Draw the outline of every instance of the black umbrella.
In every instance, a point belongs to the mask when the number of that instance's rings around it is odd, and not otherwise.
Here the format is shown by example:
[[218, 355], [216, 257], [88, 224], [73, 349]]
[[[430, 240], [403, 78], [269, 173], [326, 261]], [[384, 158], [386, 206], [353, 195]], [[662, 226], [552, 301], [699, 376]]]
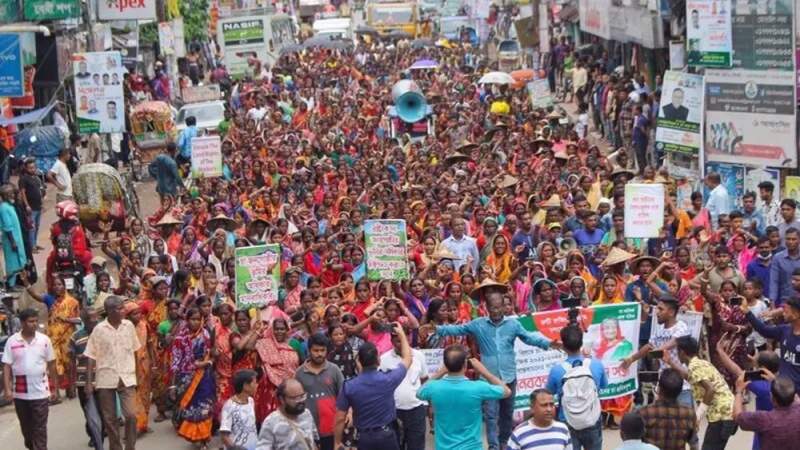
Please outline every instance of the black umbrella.
[[391, 40], [395, 40], [412, 39], [413, 37], [410, 33], [400, 30], [394, 30], [390, 32], [389, 32], [386, 37]]
[[425, 38], [419, 38], [421, 39], [416, 39], [411, 42], [410, 47], [416, 49], [429, 47], [433, 47], [435, 44], [432, 39]]
[[378, 35], [378, 31], [374, 28], [367, 26], [363, 25], [359, 25], [355, 30], [356, 35], [357, 34], [366, 34], [376, 36]]

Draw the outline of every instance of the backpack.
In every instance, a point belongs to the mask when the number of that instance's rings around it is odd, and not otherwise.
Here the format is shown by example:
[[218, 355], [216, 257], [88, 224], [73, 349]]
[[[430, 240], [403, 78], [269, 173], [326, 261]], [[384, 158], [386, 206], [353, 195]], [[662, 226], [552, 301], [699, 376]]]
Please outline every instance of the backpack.
[[600, 401], [597, 386], [590, 370], [591, 359], [586, 358], [582, 362], [576, 361], [572, 366], [566, 361], [562, 363], [565, 373], [561, 381], [562, 387], [562, 394], [560, 398], [560, 405], [564, 413], [567, 422], [574, 430], [582, 430], [593, 426], [598, 422], [601, 412]]

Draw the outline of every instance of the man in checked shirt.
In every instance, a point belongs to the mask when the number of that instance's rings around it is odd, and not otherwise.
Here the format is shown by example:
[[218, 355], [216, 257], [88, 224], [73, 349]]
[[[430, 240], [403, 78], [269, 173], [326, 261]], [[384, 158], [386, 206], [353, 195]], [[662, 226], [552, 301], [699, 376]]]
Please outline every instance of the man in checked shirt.
[[645, 424], [645, 435], [643, 441], [654, 445], [663, 450], [685, 450], [692, 438], [697, 433], [696, 424], [696, 415], [692, 408], [679, 404], [677, 400], [682, 390], [683, 380], [680, 374], [673, 369], [668, 368], [661, 372], [658, 383], [657, 400], [653, 403], [640, 409], [638, 412]]

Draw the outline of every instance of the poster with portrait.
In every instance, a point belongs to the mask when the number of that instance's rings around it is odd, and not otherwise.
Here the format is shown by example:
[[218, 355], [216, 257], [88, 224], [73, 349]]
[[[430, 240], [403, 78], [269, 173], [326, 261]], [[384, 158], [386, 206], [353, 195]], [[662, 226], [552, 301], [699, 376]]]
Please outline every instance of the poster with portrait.
[[122, 65], [120, 52], [116, 51], [104, 52], [81, 53], [72, 55], [76, 104], [76, 114], [78, 121], [78, 131], [82, 134], [123, 132], [125, 127], [125, 116], [123, 83], [123, 76], [126, 70]]
[[732, 61], [733, 38], [730, 0], [716, 0], [712, 2], [705, 0], [686, 0], [686, 15], [687, 57], [689, 66], [726, 68], [731, 67]]
[[800, 176], [787, 176], [785, 180], [783, 198], [789, 198], [794, 200], [800, 202]]
[[663, 79], [662, 95], [661, 104], [657, 118], [655, 142], [656, 148], [662, 151], [679, 152], [694, 155], [698, 155], [702, 146], [703, 108], [704, 102], [704, 76], [669, 70], [665, 72]]
[[744, 180], [744, 193], [752, 192], [758, 195], [758, 184], [765, 181], [772, 182], [777, 189], [781, 184], [780, 181], [780, 170], [769, 168], [747, 168]]
[[[741, 208], [742, 198], [744, 192], [744, 187], [745, 167], [740, 165], [712, 162], [708, 162], [705, 166], [705, 176], [710, 172], [714, 172], [719, 174], [722, 182], [734, 203], [731, 207]], [[703, 193], [704, 203], [709, 197], [710, 191], [704, 183], [703, 188]]]

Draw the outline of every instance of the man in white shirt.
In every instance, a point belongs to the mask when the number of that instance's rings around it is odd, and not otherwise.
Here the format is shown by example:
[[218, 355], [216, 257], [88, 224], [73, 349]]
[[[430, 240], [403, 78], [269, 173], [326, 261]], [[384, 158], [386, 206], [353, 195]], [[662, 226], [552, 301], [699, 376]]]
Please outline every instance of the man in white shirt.
[[64, 200], [72, 199], [72, 185], [70, 172], [66, 164], [70, 157], [70, 151], [67, 147], [60, 151], [58, 158], [50, 169], [47, 175], [48, 180], [56, 186], [58, 191], [56, 197], [56, 201], [60, 202]]
[[50, 400], [57, 400], [58, 392], [51, 393], [49, 386], [48, 372], [55, 385], [58, 385], [58, 377], [55, 365], [55, 356], [52, 344], [48, 336], [37, 331], [38, 327], [38, 312], [31, 308], [20, 311], [21, 331], [10, 336], [6, 342], [2, 358], [4, 391], [6, 400], [13, 400], [23, 436], [26, 448], [33, 450], [47, 450], [47, 425]]
[[454, 268], [457, 272], [463, 264], [470, 263], [470, 269], [473, 273], [477, 273], [480, 258], [475, 239], [465, 235], [466, 229], [466, 225], [464, 219], [460, 217], [454, 217], [450, 223], [452, 232], [451, 236], [442, 241], [442, 245], [453, 253], [458, 259], [454, 261]]
[[780, 213], [780, 200], [774, 196], [774, 191], [775, 187], [773, 183], [769, 181], [762, 181], [758, 185], [760, 201], [759, 208], [765, 221], [765, 226], [778, 226], [783, 220]]
[[[417, 398], [417, 393], [428, 377], [424, 354], [420, 350], [411, 348], [412, 362], [406, 373], [405, 377], [394, 393], [397, 417], [401, 423], [402, 430], [401, 434], [402, 440], [400, 450], [425, 450], [426, 427], [428, 403]], [[402, 363], [401, 348], [401, 339], [396, 335], [392, 333], [393, 350], [384, 353], [380, 358], [380, 370], [393, 370]]]
[[731, 206], [730, 196], [725, 186], [721, 184], [721, 179], [719, 173], [713, 172], [709, 172], [705, 179], [705, 184], [710, 190], [709, 197], [706, 204], [706, 207], [710, 214], [713, 229], [717, 229], [719, 225], [718, 219], [720, 214], [728, 214], [731, 210]]

